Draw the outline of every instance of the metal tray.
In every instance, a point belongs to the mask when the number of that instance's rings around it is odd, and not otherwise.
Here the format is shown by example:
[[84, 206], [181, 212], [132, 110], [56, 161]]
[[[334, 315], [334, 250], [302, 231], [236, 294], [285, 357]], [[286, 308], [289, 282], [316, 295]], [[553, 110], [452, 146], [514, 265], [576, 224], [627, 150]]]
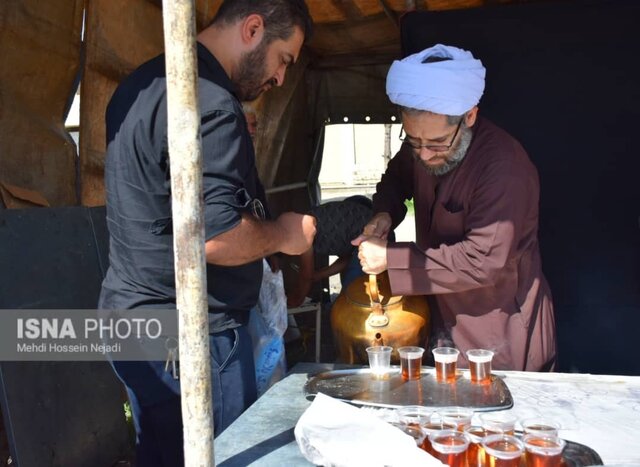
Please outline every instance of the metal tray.
[[468, 370], [459, 370], [455, 383], [440, 383], [436, 381], [434, 368], [422, 368], [421, 379], [413, 381], [402, 381], [399, 368], [395, 365], [386, 379], [375, 378], [368, 368], [326, 371], [309, 378], [304, 387], [305, 396], [310, 399], [320, 392], [337, 399], [356, 404], [391, 408], [409, 405], [420, 405], [428, 407], [445, 407], [450, 406], [467, 407], [477, 411], [491, 411], [511, 408], [513, 404], [511, 393], [502, 378], [493, 374], [490, 384], [480, 385], [471, 383]]
[[562, 459], [563, 461], [561, 467], [579, 467], [597, 465], [603, 465], [602, 460], [595, 450], [585, 445], [566, 440], [566, 444], [562, 454]]

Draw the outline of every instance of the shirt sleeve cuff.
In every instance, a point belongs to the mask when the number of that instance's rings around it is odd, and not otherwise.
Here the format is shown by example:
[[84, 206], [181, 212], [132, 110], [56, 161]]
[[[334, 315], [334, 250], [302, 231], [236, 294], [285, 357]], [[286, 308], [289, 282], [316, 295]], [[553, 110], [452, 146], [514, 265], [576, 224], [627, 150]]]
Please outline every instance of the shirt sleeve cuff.
[[394, 269], [409, 269], [410, 265], [411, 250], [412, 242], [397, 242], [388, 244], [387, 249], [387, 266], [389, 270]]
[[217, 203], [215, 204], [209, 204], [204, 206], [204, 219], [205, 241], [207, 241], [214, 237], [232, 229], [240, 223], [241, 219], [241, 215], [229, 206]]

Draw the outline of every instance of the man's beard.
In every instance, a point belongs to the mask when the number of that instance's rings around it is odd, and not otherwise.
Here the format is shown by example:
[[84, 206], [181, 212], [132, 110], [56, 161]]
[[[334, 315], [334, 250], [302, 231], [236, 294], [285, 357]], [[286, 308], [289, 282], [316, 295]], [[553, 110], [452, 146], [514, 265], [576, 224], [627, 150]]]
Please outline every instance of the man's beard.
[[457, 145], [453, 148], [448, 156], [446, 156], [445, 163], [438, 166], [429, 166], [418, 155], [414, 155], [432, 175], [439, 176], [445, 175], [457, 167], [461, 163], [464, 158], [471, 143], [472, 137], [472, 130], [464, 125], [460, 130], [460, 138]]
[[265, 86], [269, 84], [269, 88], [276, 84], [273, 78], [265, 81], [265, 76], [267, 44], [264, 38], [261, 43], [252, 51], [248, 52], [241, 58], [237, 73], [233, 80], [239, 100], [249, 102], [255, 100], [266, 90]]

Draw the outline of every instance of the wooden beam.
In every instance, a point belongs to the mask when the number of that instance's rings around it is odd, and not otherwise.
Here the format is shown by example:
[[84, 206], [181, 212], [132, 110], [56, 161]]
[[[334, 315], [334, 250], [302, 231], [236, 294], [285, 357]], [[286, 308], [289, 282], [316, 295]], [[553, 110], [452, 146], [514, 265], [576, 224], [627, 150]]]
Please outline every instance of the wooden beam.
[[363, 17], [362, 13], [352, 0], [330, 0], [333, 5], [344, 14], [347, 20], [359, 19]]
[[418, 8], [418, 1], [416, 0], [405, 0], [405, 7], [406, 11], [410, 11], [417, 10]]
[[388, 17], [382, 12], [375, 15], [365, 17], [359, 20], [354, 20], [347, 24], [343, 23], [319, 23], [314, 29], [314, 37], [311, 46], [316, 55], [321, 57], [349, 53], [377, 53], [382, 50], [392, 48], [399, 48], [400, 44], [399, 30], [396, 26], [391, 24]]
[[399, 18], [398, 16], [392, 8], [387, 4], [385, 0], [379, 0], [379, 2], [386, 16], [391, 20], [395, 27], [396, 26], [399, 30]]
[[401, 53], [398, 45], [397, 50], [391, 51], [372, 53], [365, 53], [343, 54], [323, 57], [315, 59], [310, 67], [317, 70], [321, 69], [340, 68], [377, 65], [390, 64], [395, 60], [401, 58]]

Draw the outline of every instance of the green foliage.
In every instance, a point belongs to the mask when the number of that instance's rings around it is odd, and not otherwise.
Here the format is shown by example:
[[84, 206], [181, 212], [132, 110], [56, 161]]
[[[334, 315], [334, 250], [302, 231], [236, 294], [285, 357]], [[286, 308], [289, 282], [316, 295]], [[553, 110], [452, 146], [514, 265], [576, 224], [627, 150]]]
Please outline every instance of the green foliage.
[[135, 429], [131, 407], [129, 401], [125, 401], [123, 405], [125, 418], [126, 423], [130, 438], [134, 443], [136, 436]]
[[405, 205], [407, 209], [407, 214], [412, 215], [414, 214], [414, 202], [413, 198], [409, 200], [405, 200]]
[[128, 423], [132, 423], [132, 414], [129, 400], [124, 403], [124, 408], [125, 418], [127, 422]]

